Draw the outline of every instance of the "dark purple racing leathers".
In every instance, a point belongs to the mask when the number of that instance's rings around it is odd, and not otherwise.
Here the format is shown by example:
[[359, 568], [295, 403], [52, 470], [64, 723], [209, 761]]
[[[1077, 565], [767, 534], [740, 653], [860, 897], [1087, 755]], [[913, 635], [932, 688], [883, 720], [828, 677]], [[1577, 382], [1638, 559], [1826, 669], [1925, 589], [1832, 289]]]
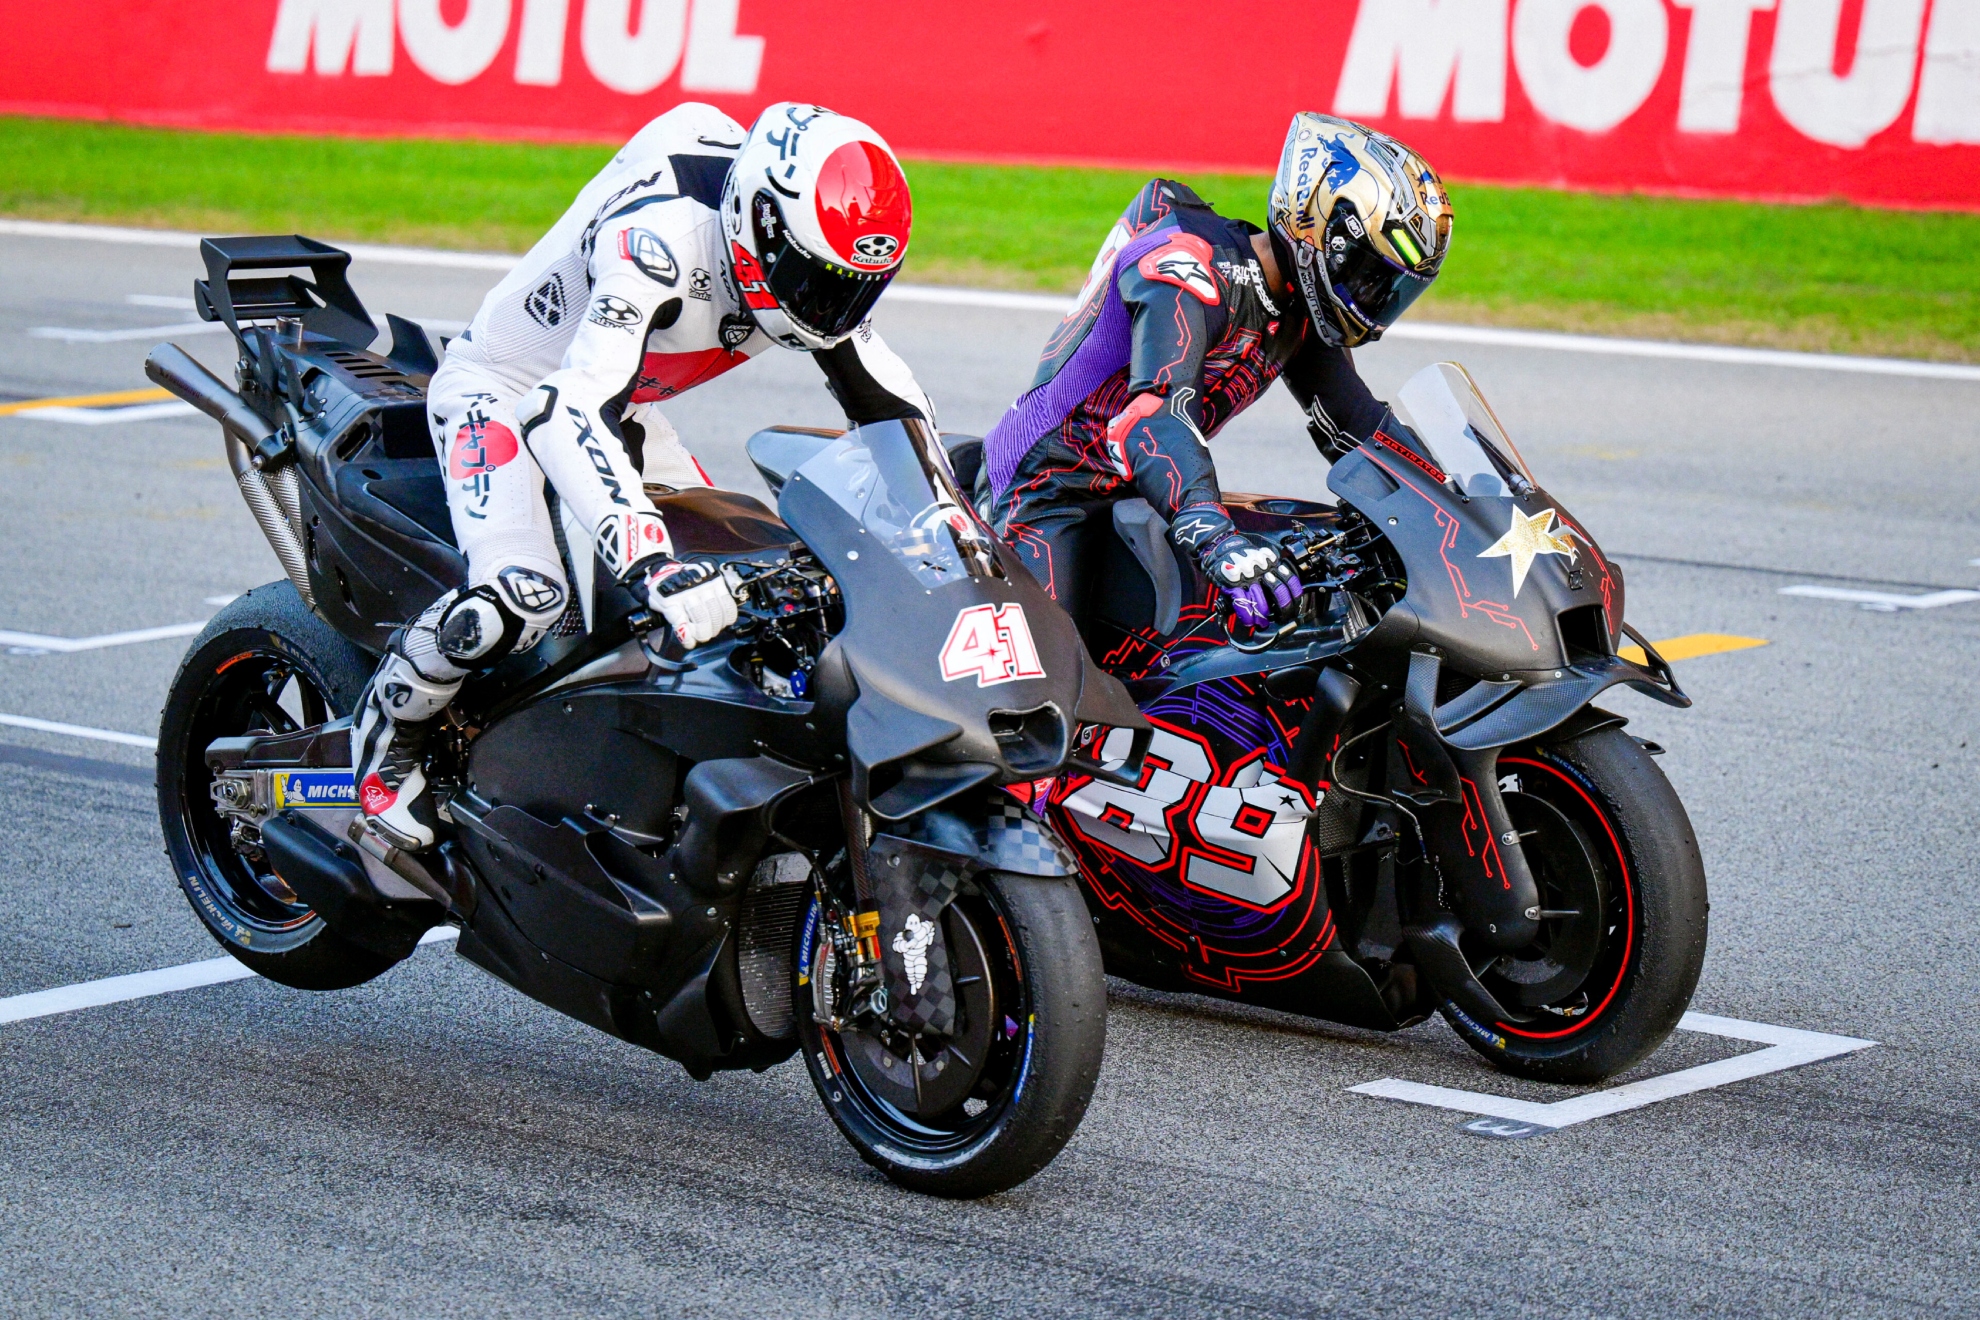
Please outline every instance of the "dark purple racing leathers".
[[1091, 533], [1110, 533], [1110, 505], [1139, 494], [1169, 521], [1173, 540], [1196, 557], [1232, 531], [1206, 441], [1281, 375], [1306, 412], [1313, 440], [1328, 458], [1370, 437], [1385, 412], [1356, 373], [1348, 351], [1319, 343], [1296, 292], [1268, 290], [1251, 242], [1256, 226], [1219, 216], [1184, 185], [1157, 178], [1144, 187], [1110, 233], [1077, 304], [1046, 345], [1034, 383], [984, 438], [984, 467], [994, 528], [1015, 547], [1047, 590], [1071, 610], [1082, 608], [1084, 542]]

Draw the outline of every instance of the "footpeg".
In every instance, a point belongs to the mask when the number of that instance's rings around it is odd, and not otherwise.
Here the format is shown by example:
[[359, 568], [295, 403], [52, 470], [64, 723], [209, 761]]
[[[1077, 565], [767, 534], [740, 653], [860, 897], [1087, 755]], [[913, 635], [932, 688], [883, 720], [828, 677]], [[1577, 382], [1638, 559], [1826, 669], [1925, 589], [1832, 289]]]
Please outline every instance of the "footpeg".
[[362, 852], [446, 908], [453, 907], [453, 899], [447, 888], [427, 870], [418, 857], [390, 839], [388, 829], [362, 814], [352, 817], [347, 830], [347, 837]]

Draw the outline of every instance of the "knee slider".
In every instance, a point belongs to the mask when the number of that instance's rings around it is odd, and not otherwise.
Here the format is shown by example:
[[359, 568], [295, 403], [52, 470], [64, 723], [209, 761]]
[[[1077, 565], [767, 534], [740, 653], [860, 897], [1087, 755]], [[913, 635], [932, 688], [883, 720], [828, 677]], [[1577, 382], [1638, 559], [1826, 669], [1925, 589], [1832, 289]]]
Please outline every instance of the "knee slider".
[[499, 570], [493, 583], [484, 583], [459, 593], [440, 616], [434, 633], [440, 653], [459, 667], [478, 668], [492, 665], [511, 653], [534, 646], [564, 610], [568, 597], [563, 583], [525, 566], [511, 565]]

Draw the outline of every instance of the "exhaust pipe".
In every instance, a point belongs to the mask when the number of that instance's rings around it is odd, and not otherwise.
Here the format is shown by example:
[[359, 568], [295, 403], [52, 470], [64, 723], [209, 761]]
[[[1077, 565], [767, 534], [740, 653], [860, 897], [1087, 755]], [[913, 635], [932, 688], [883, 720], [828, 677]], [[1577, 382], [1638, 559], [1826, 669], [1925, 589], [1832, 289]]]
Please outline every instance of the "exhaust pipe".
[[232, 390], [175, 344], [164, 344], [153, 350], [146, 358], [146, 377], [222, 424], [228, 462], [249, 509], [305, 605], [315, 608], [306, 559], [300, 538], [300, 512], [295, 473], [286, 471], [276, 473], [282, 499], [250, 461], [249, 452], [273, 435], [273, 429]]

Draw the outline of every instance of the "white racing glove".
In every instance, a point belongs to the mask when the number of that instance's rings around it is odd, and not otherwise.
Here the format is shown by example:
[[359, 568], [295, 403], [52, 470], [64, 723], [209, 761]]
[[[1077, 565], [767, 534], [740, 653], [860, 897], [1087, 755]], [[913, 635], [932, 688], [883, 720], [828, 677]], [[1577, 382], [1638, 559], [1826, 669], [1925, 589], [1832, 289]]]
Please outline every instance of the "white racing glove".
[[649, 571], [644, 582], [650, 607], [660, 613], [683, 646], [690, 649], [712, 640], [737, 620], [738, 610], [734, 595], [717, 562], [700, 558], [687, 560], [665, 560]]

